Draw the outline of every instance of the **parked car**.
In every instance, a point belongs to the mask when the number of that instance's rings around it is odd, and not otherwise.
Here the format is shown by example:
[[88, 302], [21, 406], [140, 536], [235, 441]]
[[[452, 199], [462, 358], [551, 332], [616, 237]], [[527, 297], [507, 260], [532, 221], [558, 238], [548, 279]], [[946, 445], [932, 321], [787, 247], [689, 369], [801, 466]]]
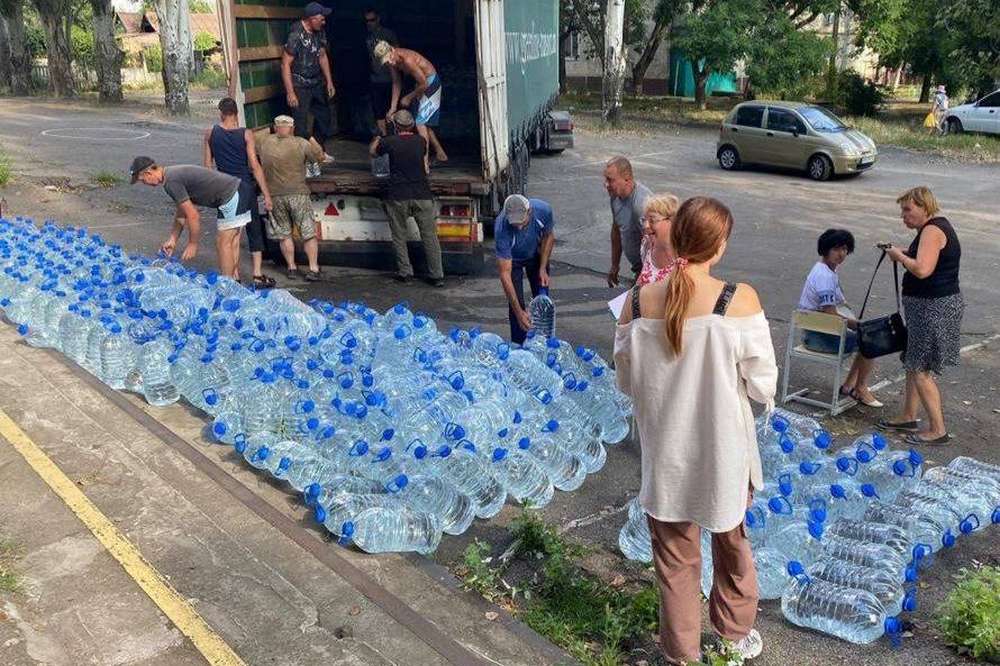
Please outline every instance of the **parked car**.
[[846, 125], [834, 114], [821, 106], [803, 103], [775, 101], [755, 101], [738, 104], [722, 123], [717, 144], [717, 158], [721, 167], [726, 170], [738, 169], [746, 163], [802, 169], [814, 180], [824, 181], [835, 175], [856, 174], [871, 168], [876, 163], [878, 155], [874, 142], [861, 132]]
[[956, 106], [948, 110], [945, 117], [945, 124], [949, 133], [976, 132], [1000, 135], [1000, 89], [975, 102]]

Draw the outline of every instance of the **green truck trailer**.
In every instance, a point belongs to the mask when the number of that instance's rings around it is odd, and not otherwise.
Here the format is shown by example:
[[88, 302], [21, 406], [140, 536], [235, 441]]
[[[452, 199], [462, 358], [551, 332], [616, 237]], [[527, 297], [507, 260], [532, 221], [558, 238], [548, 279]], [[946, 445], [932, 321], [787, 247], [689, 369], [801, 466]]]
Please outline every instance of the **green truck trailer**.
[[[421, 52], [435, 64], [443, 83], [441, 122], [438, 132], [452, 159], [432, 170], [431, 185], [437, 199], [438, 227], [447, 271], [455, 273], [476, 272], [482, 265], [483, 223], [490, 224], [507, 194], [525, 191], [532, 152], [559, 152], [573, 145], [573, 126], [570, 114], [552, 109], [558, 94], [558, 0], [332, 0], [327, 33], [337, 93], [333, 113], [337, 135], [326, 147], [336, 161], [310, 182], [324, 262], [379, 268], [392, 266], [389, 225], [379, 197], [385, 182], [373, 176], [366, 150], [375, 125], [368, 98], [369, 65], [363, 12], [370, 7], [379, 10], [384, 25], [396, 32], [400, 45]], [[246, 126], [266, 131], [275, 114], [288, 113], [281, 81], [280, 58], [289, 26], [300, 17], [304, 0], [219, 0], [223, 26], [223, 43], [233, 96], [238, 100]], [[415, 224], [411, 226], [412, 253], [420, 263]]]

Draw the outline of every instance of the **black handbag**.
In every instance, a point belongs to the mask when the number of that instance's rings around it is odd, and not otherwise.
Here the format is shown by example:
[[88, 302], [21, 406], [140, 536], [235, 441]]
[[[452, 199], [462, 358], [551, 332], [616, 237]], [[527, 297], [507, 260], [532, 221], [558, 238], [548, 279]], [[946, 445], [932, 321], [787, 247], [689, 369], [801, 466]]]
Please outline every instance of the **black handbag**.
[[901, 312], [900, 291], [899, 284], [898, 265], [893, 261], [894, 284], [896, 299], [897, 311], [889, 315], [867, 320], [863, 319], [865, 311], [877, 273], [886, 256], [887, 252], [883, 251], [874, 271], [864, 302], [858, 317], [859, 321], [857, 329], [859, 351], [864, 358], [872, 359], [891, 354], [904, 351], [907, 345], [907, 331]]

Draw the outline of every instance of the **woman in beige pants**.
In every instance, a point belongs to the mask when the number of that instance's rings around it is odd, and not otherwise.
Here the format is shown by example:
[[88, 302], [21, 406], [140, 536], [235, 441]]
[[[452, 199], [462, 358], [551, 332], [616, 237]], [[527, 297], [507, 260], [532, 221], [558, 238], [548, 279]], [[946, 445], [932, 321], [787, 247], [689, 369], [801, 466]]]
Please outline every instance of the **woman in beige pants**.
[[759, 594], [751, 551], [742, 524], [750, 493], [764, 484], [749, 398], [772, 407], [776, 389], [777, 369], [768, 324], [755, 291], [748, 285], [725, 282], [712, 276], [712, 268], [723, 256], [734, 221], [727, 207], [714, 199], [696, 196], [682, 204], [671, 227], [671, 242], [677, 258], [669, 279], [633, 289], [616, 330], [615, 357], [619, 387], [633, 398], [642, 456], [640, 502], [648, 517], [653, 547], [653, 557], [661, 592], [660, 646], [670, 664], [700, 660], [700, 530], [711, 531], [715, 581], [709, 600], [711, 624], [718, 635], [733, 642], [735, 650], [748, 659], [760, 655], [763, 640], [753, 628]]

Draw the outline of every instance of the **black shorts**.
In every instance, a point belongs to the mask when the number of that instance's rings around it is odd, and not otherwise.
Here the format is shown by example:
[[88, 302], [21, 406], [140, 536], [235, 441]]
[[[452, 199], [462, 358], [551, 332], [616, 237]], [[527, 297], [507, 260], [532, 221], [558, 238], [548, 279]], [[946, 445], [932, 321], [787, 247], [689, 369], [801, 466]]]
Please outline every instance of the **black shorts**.
[[392, 90], [392, 82], [372, 82], [370, 85], [370, 90], [372, 110], [376, 120], [381, 120], [385, 118], [391, 106]]

